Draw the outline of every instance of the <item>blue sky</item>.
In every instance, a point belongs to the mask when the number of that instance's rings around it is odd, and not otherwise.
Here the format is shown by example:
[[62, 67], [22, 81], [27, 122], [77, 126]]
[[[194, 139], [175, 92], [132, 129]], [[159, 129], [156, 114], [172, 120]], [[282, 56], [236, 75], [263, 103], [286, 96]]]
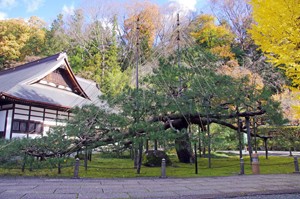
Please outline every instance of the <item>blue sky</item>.
[[[73, 10], [82, 6], [84, 2], [83, 0], [0, 0], [0, 19], [17, 18], [23, 18], [27, 19], [31, 16], [37, 16], [50, 24], [54, 20], [59, 13], [65, 13], [63, 14], [69, 13]], [[151, 1], [159, 4], [164, 5], [172, 1], [178, 2], [187, 9], [194, 10], [194, 11], [199, 10], [204, 10], [208, 0], [151, 0]], [[116, 1], [122, 2], [122, 0], [113, 0]], [[90, 1], [86, 0], [85, 1]]]

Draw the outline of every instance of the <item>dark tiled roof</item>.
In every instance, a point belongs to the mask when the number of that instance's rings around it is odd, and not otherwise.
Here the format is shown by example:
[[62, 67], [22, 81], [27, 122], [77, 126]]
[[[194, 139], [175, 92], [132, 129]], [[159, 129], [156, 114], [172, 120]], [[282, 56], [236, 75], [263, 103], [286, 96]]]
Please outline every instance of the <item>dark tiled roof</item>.
[[86, 97], [83, 95], [79, 95], [70, 91], [36, 83], [44, 77], [58, 68], [63, 64], [69, 67], [67, 61], [67, 57], [65, 53], [60, 53], [55, 55], [42, 59], [14, 68], [6, 70], [0, 72], [0, 94], [5, 95], [21, 100], [29, 101], [33, 103], [46, 104], [50, 104], [54, 106], [69, 108], [77, 106], [81, 106], [84, 104], [89, 104], [93, 103], [100, 106], [101, 102], [98, 100], [98, 96], [102, 94], [101, 93], [94, 82], [77, 77], [76, 78], [70, 68], [71, 73], [70, 76], [75, 77], [76, 84], [79, 84], [80, 88], [83, 90]]

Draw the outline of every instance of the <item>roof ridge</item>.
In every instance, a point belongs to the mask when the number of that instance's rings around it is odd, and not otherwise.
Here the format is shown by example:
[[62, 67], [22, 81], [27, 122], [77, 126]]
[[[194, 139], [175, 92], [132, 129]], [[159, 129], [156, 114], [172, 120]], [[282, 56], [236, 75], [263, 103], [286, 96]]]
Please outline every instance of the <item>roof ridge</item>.
[[0, 71], [0, 76], [5, 74], [20, 70], [25, 69], [34, 65], [44, 63], [48, 61], [56, 59], [57, 60], [61, 58], [62, 57], [66, 57], [66, 53], [65, 52], [61, 52], [56, 54], [55, 54], [51, 56], [42, 58], [37, 60], [20, 65], [12, 68], [7, 69]]

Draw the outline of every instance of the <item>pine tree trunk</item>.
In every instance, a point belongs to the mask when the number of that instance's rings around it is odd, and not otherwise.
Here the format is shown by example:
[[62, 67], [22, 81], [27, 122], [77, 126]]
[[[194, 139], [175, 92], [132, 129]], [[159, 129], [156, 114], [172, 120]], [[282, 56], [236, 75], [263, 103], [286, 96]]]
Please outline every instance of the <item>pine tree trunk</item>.
[[188, 135], [187, 133], [182, 136], [183, 137], [177, 138], [175, 139], [175, 143], [177, 155], [180, 162], [185, 163], [191, 163], [192, 155], [192, 151], [191, 146]]

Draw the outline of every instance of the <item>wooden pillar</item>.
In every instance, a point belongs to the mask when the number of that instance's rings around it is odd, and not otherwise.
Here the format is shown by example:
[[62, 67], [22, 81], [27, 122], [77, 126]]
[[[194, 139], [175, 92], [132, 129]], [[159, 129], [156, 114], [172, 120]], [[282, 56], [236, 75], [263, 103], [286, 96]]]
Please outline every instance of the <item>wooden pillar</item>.
[[246, 118], [245, 116], [246, 121], [247, 137], [248, 148], [249, 152], [250, 162], [252, 162], [252, 148], [251, 141], [250, 126], [250, 119], [248, 115]]
[[268, 158], [268, 149], [267, 142], [268, 138], [262, 138], [264, 139], [265, 151], [265, 156], [267, 160]]
[[154, 141], [154, 150], [158, 150], [158, 142], [156, 138]]
[[256, 123], [256, 118], [254, 115], [253, 120], [253, 128], [254, 138], [255, 142], [254, 140], [255, 144], [254, 145], [255, 149], [255, 153], [257, 153], [257, 136], [256, 138], [257, 134], [257, 129], [256, 125], [257, 121]]
[[149, 140], [147, 139], [145, 144], [146, 146], [145, 147], [145, 151], [148, 152], [149, 150]]
[[243, 148], [242, 135], [242, 131], [241, 133], [242, 126], [242, 122], [238, 116], [237, 122], [238, 128], [237, 130], [239, 142], [239, 150], [240, 160], [243, 156], [242, 151], [244, 147]]

